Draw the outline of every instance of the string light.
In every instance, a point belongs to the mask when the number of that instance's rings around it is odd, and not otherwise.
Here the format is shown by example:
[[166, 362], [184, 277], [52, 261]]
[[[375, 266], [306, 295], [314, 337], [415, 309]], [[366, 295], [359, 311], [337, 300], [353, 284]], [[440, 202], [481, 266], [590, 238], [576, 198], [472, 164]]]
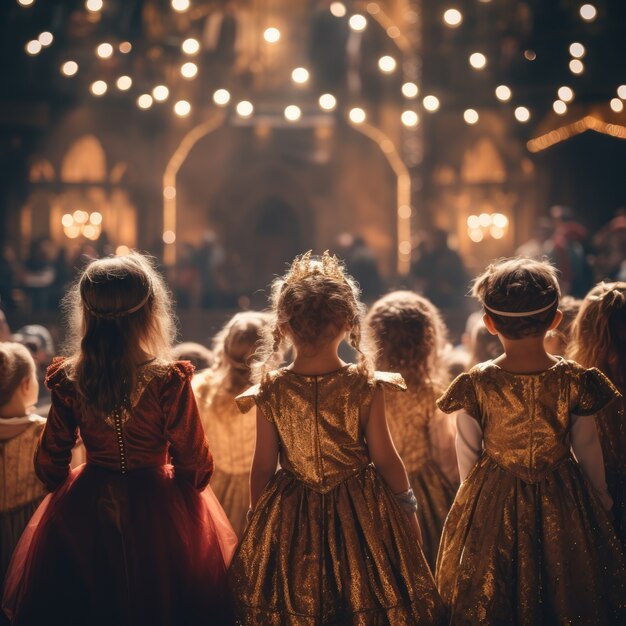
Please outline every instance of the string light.
[[254, 108], [251, 102], [245, 100], [239, 102], [236, 107], [237, 114], [241, 117], [246, 118], [250, 117], [254, 113]]
[[195, 63], [191, 62], [185, 62], [181, 67], [180, 72], [182, 76], [186, 79], [192, 79], [196, 77], [198, 72], [198, 67]]
[[42, 50], [42, 46], [40, 42], [37, 40], [31, 40], [26, 44], [25, 48], [26, 52], [30, 55], [36, 55]]
[[306, 68], [302, 67], [298, 67], [293, 70], [291, 75], [293, 82], [299, 84], [303, 84], [308, 81], [310, 76], [309, 72]]
[[569, 62], [569, 68], [571, 72], [578, 75], [584, 72], [584, 64], [578, 59], [574, 59]]
[[284, 113], [285, 118], [290, 122], [294, 122], [300, 119], [302, 114], [301, 110], [298, 106], [294, 105], [290, 105], [285, 108]]
[[111, 57], [113, 53], [113, 46], [109, 43], [105, 42], [97, 45], [96, 52], [97, 56], [103, 59], [106, 59]]
[[91, 84], [90, 89], [93, 95], [98, 96], [102, 96], [107, 92], [108, 86], [106, 82], [102, 80], [97, 80]]
[[570, 87], [566, 86], [561, 86], [557, 92], [559, 99], [566, 103], [571, 102], [574, 98], [574, 92]]
[[54, 39], [52, 34], [48, 31], [44, 31], [38, 36], [38, 40], [40, 44], [44, 47], [47, 47], [51, 45]]
[[184, 40], [181, 46], [182, 51], [186, 54], [191, 56], [198, 54], [200, 48], [200, 44], [198, 40], [193, 38], [189, 38]]
[[175, 114], [179, 117], [184, 117], [188, 116], [191, 111], [191, 106], [189, 102], [185, 100], [178, 100], [174, 106], [174, 110]]
[[507, 102], [511, 99], [512, 95], [511, 89], [505, 85], [498, 85], [495, 90], [495, 94], [498, 99], [503, 102]]
[[338, 18], [344, 17], [347, 11], [345, 5], [341, 2], [332, 2], [330, 6], [330, 11], [332, 15]]
[[443, 15], [443, 19], [446, 25], [452, 28], [455, 28], [461, 25], [463, 18], [462, 14], [459, 10], [455, 9], [447, 9]]
[[364, 31], [367, 26], [367, 19], [363, 15], [359, 14], [355, 14], [350, 17], [349, 21], [349, 25], [351, 29], [358, 32]]
[[405, 110], [401, 115], [401, 121], [404, 126], [409, 127], [416, 127], [419, 123], [419, 118], [418, 114], [414, 111], [410, 110]]
[[89, 11], [92, 12], [99, 12], [103, 7], [103, 0], [86, 0], [85, 4], [85, 8]]
[[117, 88], [122, 91], [127, 91], [132, 85], [132, 77], [125, 75], [118, 77], [116, 84]]
[[625, 100], [626, 98], [626, 85], [620, 85], [617, 89], [617, 94], [620, 99]]
[[617, 113], [622, 112], [624, 108], [624, 104], [622, 100], [618, 98], [613, 98], [610, 102], [610, 106], [613, 111]]
[[224, 106], [228, 104], [231, 98], [230, 93], [225, 89], [219, 89], [214, 92], [213, 97], [213, 101], [219, 106]]
[[406, 98], [411, 99], [416, 98], [419, 92], [419, 88], [415, 83], [411, 82], [406, 82], [401, 86], [402, 93]]
[[280, 30], [274, 27], [270, 27], [265, 30], [263, 36], [265, 41], [272, 44], [277, 43], [280, 39], [281, 35]]
[[523, 106], [520, 106], [515, 109], [514, 115], [518, 122], [524, 123], [528, 122], [530, 118], [530, 113], [529, 109]]
[[349, 118], [351, 122], [355, 124], [360, 124], [366, 121], [366, 113], [362, 108], [356, 107], [349, 110]]
[[475, 52], [470, 55], [469, 60], [470, 65], [475, 69], [480, 70], [484, 69], [487, 64], [487, 60], [486, 56], [482, 53], [478, 52]]
[[77, 63], [74, 61], [67, 61], [61, 65], [61, 70], [62, 74], [68, 77], [73, 76], [77, 73], [79, 68]]
[[426, 110], [430, 112], [434, 112], [438, 110], [440, 106], [440, 101], [436, 96], [432, 95], [427, 95], [423, 100], [423, 105]]
[[569, 52], [572, 57], [577, 58], [581, 58], [585, 56], [586, 50], [582, 44], [578, 42], [573, 42], [569, 47]]
[[336, 98], [331, 94], [325, 93], [327, 94], [322, 94], [319, 98], [319, 104], [322, 109], [327, 111], [331, 111], [335, 109], [337, 102]]
[[137, 104], [140, 108], [144, 110], [148, 109], [152, 106], [153, 102], [153, 97], [149, 94], [141, 94], [137, 100]]
[[597, 10], [595, 6], [591, 4], [585, 4], [580, 7], [579, 13], [582, 19], [588, 22], [594, 21], [597, 16]]
[[560, 128], [548, 132], [527, 142], [527, 147], [529, 151], [534, 153], [542, 151], [556, 144], [583, 133], [589, 130], [604, 134], [621, 139], [626, 139], [626, 126], [607, 123], [599, 119], [592, 116], [585, 116], [584, 118]]
[[171, 0], [171, 5], [174, 10], [178, 12], [183, 12], [187, 11], [190, 7], [190, 1], [188, 0]]
[[385, 55], [378, 60], [378, 66], [380, 70], [384, 73], [389, 74], [394, 72], [397, 66], [396, 60], [392, 57], [388, 55]]
[[167, 86], [163, 85], [158, 85], [153, 88], [152, 94], [154, 98], [157, 102], [162, 102], [166, 100], [169, 96], [169, 90]]
[[556, 114], [560, 115], [564, 115], [567, 111], [567, 107], [566, 103], [562, 100], [559, 99], [553, 102], [553, 109]]
[[472, 125], [476, 124], [479, 120], [479, 116], [478, 112], [474, 109], [465, 109], [463, 116], [464, 120], [467, 124]]

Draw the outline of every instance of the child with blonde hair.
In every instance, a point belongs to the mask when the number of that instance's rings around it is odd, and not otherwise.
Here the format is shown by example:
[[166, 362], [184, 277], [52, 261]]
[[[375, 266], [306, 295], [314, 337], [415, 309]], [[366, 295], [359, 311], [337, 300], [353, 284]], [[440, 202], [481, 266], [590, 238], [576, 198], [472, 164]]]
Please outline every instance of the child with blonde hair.
[[376, 357], [376, 368], [401, 373], [409, 389], [406, 393], [389, 395], [386, 402], [386, 414], [392, 438], [404, 463], [418, 503], [418, 516], [423, 540], [422, 547], [431, 567], [434, 568], [443, 524], [454, 499], [458, 482], [458, 471], [454, 446], [454, 429], [450, 423], [450, 418], [436, 408], [436, 399], [441, 395], [446, 374], [442, 371], [441, 354], [446, 345], [446, 328], [438, 310], [428, 299], [409, 291], [397, 291], [384, 296], [372, 305], [366, 319], [378, 346]]
[[237, 535], [241, 536], [246, 524], [246, 516], [249, 503], [249, 474], [253, 456], [256, 437], [256, 417], [252, 411], [241, 414], [234, 398], [251, 385], [251, 359], [264, 326], [269, 323], [270, 317], [267, 313], [250, 311], [235, 314], [214, 338], [212, 350], [215, 362], [212, 367], [195, 376], [192, 384], [196, 397], [205, 434], [210, 444], [216, 465], [211, 484], [213, 491], [225, 510]]
[[[36, 473], [51, 492], [33, 517], [16, 550], [7, 577], [3, 606], [15, 624], [140, 624], [160, 625], [203, 623], [208, 617], [221, 624], [229, 624], [232, 616], [225, 570], [236, 539], [220, 506], [207, 486], [213, 471], [213, 460], [205, 439], [190, 382], [193, 370], [189, 363], [169, 361], [174, 328], [170, 297], [159, 274], [145, 256], [136, 253], [91, 262], [67, 297], [72, 339], [69, 358], [56, 358], [48, 370], [46, 382], [52, 393], [52, 405], [35, 458]], [[87, 463], [70, 472], [70, 457], [79, 429], [87, 451]]]
[[573, 323], [571, 335], [572, 337], [568, 355], [585, 367], [596, 367], [606, 375], [622, 394], [621, 400], [610, 404], [597, 413], [596, 422], [602, 448], [608, 488], [614, 502], [612, 511], [616, 529], [626, 555], [626, 401], [624, 397], [626, 393], [626, 282], [614, 282], [612, 283], [600, 283], [587, 294]]
[[[273, 321], [264, 331], [258, 375], [259, 383], [237, 398], [243, 412], [257, 404], [257, 440], [250, 477], [251, 510], [249, 524], [235, 554], [230, 570], [238, 619], [244, 624], [261, 623], [266, 625], [339, 624], [345, 625], [438, 624], [444, 617], [443, 609], [420, 545], [415, 499], [404, 468], [390, 437], [385, 416], [383, 388], [392, 392], [407, 388], [399, 374], [374, 372], [369, 344], [362, 334], [363, 309], [355, 283], [335, 258], [326, 253], [319, 259], [308, 253], [295, 260], [287, 273], [273, 282], [271, 300]], [[336, 353], [345, 336], [359, 356], [359, 364], [345, 364]], [[294, 361], [287, 367], [272, 369], [276, 356], [286, 344], [294, 348]]]
[[545, 332], [557, 326], [562, 315], [558, 309], [560, 292], [554, 268], [547, 263], [518, 257], [493, 264], [475, 281], [473, 292], [483, 306], [485, 326], [501, 340], [505, 353], [459, 376], [438, 402], [442, 411], [457, 412], [457, 447], [462, 484], [445, 524], [438, 558], [436, 575], [439, 589], [452, 614], [451, 623], [581, 624], [590, 625], [623, 624], [626, 617], [626, 574], [621, 549], [606, 512], [613, 506], [607, 488], [594, 415], [620, 396], [613, 384], [599, 371], [546, 353], [544, 346]]

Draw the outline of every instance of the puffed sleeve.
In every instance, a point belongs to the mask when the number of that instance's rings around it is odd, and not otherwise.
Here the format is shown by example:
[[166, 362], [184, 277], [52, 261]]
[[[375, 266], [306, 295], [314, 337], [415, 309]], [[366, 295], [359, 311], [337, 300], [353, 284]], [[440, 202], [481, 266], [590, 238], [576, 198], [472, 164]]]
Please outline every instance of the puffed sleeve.
[[407, 391], [407, 386], [401, 374], [392, 372], [375, 371], [373, 378], [374, 385], [383, 389], [393, 391]]
[[169, 450], [175, 470], [176, 476], [192, 483], [199, 491], [207, 485], [214, 470], [214, 462], [205, 437], [191, 384], [194, 368], [189, 362], [181, 361], [172, 364], [169, 369], [162, 392], [161, 402], [165, 418], [165, 435], [170, 445]]
[[52, 491], [62, 484], [69, 474], [72, 450], [76, 443], [78, 427], [73, 409], [72, 384], [67, 378], [64, 366], [64, 358], [55, 358], [47, 371], [45, 382], [46, 386], [51, 390], [51, 406], [45, 426], [35, 453], [35, 471], [40, 480]]
[[273, 410], [273, 406], [270, 400], [270, 394], [274, 379], [270, 378], [260, 384], [254, 385], [235, 398], [238, 407], [241, 413], [246, 413], [252, 409], [255, 405], [260, 409], [268, 421], [274, 423]]
[[608, 404], [614, 400], [621, 397], [620, 393], [607, 377], [598, 369], [594, 368], [586, 369], [581, 370], [575, 378], [575, 388], [573, 396], [573, 405], [570, 411], [576, 415], [592, 415], [598, 412]]
[[476, 419], [480, 418], [480, 410], [471, 376], [467, 373], [462, 373], [452, 382], [446, 391], [437, 401], [438, 408], [445, 413], [452, 413], [462, 409], [466, 411], [468, 415]]
[[235, 398], [236, 403], [241, 413], [246, 413], [252, 409], [255, 405], [260, 391], [260, 384], [255, 384], [257, 385], [252, 386], [242, 393]]

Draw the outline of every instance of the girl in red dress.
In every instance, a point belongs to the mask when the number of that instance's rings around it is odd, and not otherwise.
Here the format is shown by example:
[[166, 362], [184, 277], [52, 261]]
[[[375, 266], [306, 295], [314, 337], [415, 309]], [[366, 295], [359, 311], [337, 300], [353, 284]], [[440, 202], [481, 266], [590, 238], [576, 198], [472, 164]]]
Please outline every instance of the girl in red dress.
[[[54, 359], [45, 381], [52, 393], [52, 406], [35, 457], [36, 472], [51, 492], [31, 520], [15, 552], [6, 580], [3, 607], [15, 624], [165, 625], [228, 624], [231, 618], [226, 569], [237, 539], [208, 485], [213, 469], [213, 460], [203, 433], [190, 381], [194, 368], [188, 363], [168, 360], [174, 329], [170, 297], [158, 273], [144, 256], [134, 253], [127, 256], [96, 261], [89, 265], [67, 299], [74, 340], [70, 357]], [[87, 463], [71, 472], [70, 457], [79, 429], [87, 451]]]

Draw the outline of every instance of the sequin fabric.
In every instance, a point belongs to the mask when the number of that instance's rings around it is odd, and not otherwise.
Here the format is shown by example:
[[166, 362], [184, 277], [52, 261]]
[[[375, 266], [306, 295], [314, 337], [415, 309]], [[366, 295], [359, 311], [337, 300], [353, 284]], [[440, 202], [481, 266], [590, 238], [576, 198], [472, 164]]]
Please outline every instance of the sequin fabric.
[[241, 409], [247, 412], [255, 402], [276, 427], [280, 441], [280, 462], [281, 468], [264, 490], [232, 562], [230, 571], [239, 624], [252, 624], [298, 626], [355, 625], [362, 626], [440, 624], [445, 614], [425, 559], [411, 532], [407, 517], [370, 462], [361, 424], [361, 410], [370, 404], [377, 384], [391, 390], [406, 388], [398, 374], [377, 373], [374, 380], [369, 380], [353, 366], [347, 366], [335, 372], [319, 377], [302, 376], [285, 369], [273, 373], [264, 385], [254, 387], [238, 398]]
[[445, 476], [434, 461], [431, 449], [429, 429], [437, 411], [435, 402], [440, 390], [431, 385], [425, 385], [417, 390], [411, 390], [401, 394], [390, 394], [386, 399], [386, 413], [390, 431], [395, 445], [404, 463], [418, 503], [418, 516], [423, 540], [422, 548], [431, 568], [435, 567], [438, 547], [444, 523], [455, 496], [456, 489]]
[[623, 556], [609, 518], [591, 489], [570, 452], [570, 414], [592, 415], [618, 396], [617, 390], [598, 369], [587, 370], [570, 361], [561, 360], [552, 367], [538, 374], [512, 374], [491, 363], [481, 364], [456, 379], [438, 403], [441, 409], [448, 412], [464, 409], [478, 421], [483, 429], [484, 452], [461, 486], [445, 525], [436, 568], [437, 583], [445, 603], [451, 608], [451, 624], [516, 624], [532, 626], [552, 624], [626, 624], [626, 577]]

